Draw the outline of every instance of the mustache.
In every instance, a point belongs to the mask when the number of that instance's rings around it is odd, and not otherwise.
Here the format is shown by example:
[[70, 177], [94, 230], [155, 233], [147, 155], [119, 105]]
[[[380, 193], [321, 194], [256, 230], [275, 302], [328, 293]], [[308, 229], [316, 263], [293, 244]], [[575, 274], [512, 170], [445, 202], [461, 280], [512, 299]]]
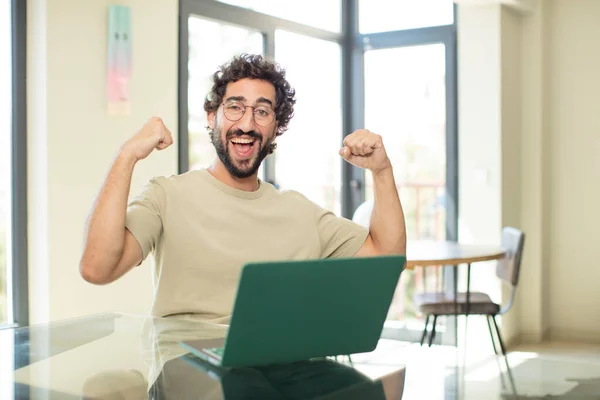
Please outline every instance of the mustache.
[[239, 129], [234, 129], [236, 130], [230, 131], [227, 133], [226, 138], [228, 140], [235, 137], [246, 136], [262, 141], [262, 135], [261, 135], [255, 131], [251, 131], [245, 132]]

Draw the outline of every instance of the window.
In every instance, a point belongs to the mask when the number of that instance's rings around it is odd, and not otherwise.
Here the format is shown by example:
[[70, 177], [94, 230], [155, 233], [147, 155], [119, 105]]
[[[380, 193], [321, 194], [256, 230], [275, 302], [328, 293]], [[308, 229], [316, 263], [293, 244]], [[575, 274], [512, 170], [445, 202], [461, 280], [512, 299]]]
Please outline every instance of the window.
[[11, 177], [12, 167], [12, 84], [13, 80], [12, 73], [12, 48], [11, 44], [12, 36], [11, 5], [11, 1], [3, 1], [0, 6], [0, 85], [3, 89], [0, 93], [0, 215], [0, 325], [13, 322], [12, 309], [12, 259], [11, 255], [12, 211], [11, 201], [12, 193], [12, 181]]
[[327, 30], [338, 33], [341, 29], [341, 0], [313, 0], [293, 1], [271, 0], [218, 0], [222, 2], [256, 11], [262, 13]]
[[189, 57], [188, 104], [189, 120], [188, 124], [189, 136], [189, 169], [196, 169], [209, 166], [216, 156], [215, 149], [211, 142], [206, 128], [207, 124], [206, 114], [203, 107], [205, 98], [212, 86], [212, 75], [220, 65], [230, 60], [233, 56], [243, 53], [263, 54], [263, 35], [259, 32], [209, 20], [194, 16], [188, 18], [189, 36]]
[[453, 24], [454, 20], [453, 9], [453, 0], [359, 0], [359, 25], [361, 33], [373, 33], [378, 32], [402, 30]]
[[[424, 239], [445, 240], [445, 216], [444, 201], [446, 182], [446, 99], [445, 76], [445, 46], [441, 44], [424, 45], [365, 51], [365, 122], [369, 129], [381, 134], [394, 169], [394, 174], [403, 204], [409, 239]], [[372, 175], [366, 174], [366, 200], [373, 199]]]
[[[319, 205], [340, 215], [341, 158], [338, 154], [342, 135], [341, 82], [341, 61], [340, 46], [336, 43], [278, 30], [275, 36], [275, 60], [286, 69], [286, 76], [296, 91], [297, 100], [293, 117], [286, 132], [277, 140], [278, 147], [275, 153], [275, 173], [276, 181], [282, 189], [291, 189], [299, 191]], [[310, 57], [305, 53], [297, 49], [310, 49]]]

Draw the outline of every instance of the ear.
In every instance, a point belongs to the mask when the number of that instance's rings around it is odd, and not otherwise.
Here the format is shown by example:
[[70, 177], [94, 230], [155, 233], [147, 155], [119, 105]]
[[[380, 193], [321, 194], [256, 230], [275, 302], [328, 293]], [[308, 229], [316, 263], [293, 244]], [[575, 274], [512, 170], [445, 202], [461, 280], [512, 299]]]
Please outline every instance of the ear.
[[207, 117], [208, 125], [212, 131], [215, 127], [215, 113], [213, 112], [207, 112]]

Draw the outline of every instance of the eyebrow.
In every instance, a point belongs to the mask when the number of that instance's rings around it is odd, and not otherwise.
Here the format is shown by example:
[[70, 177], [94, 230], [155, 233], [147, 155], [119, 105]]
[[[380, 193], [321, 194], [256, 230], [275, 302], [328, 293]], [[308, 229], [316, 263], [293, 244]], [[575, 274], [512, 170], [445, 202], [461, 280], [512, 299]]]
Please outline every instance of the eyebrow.
[[[247, 100], [244, 96], [231, 96], [226, 99], [226, 101], [239, 101], [243, 102]], [[273, 103], [270, 99], [263, 97], [259, 97], [256, 101], [256, 103], [266, 103], [273, 107]]]

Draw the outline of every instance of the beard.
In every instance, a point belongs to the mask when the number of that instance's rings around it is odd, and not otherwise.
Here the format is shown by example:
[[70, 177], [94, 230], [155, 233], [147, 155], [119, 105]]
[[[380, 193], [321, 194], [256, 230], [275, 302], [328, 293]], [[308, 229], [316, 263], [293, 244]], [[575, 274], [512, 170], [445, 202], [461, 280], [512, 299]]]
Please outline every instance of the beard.
[[[240, 179], [251, 177], [257, 172], [262, 162], [271, 152], [271, 145], [274, 139], [267, 139], [263, 145], [263, 136], [254, 131], [244, 132], [238, 129], [233, 129], [227, 132], [224, 142], [219, 128], [216, 128], [210, 133], [212, 142], [215, 148], [217, 155], [230, 174], [234, 177]], [[242, 160], [236, 163], [233, 159], [230, 153], [228, 144], [232, 138], [243, 135], [251, 137], [258, 142], [259, 149], [257, 154], [252, 158], [246, 160]]]

